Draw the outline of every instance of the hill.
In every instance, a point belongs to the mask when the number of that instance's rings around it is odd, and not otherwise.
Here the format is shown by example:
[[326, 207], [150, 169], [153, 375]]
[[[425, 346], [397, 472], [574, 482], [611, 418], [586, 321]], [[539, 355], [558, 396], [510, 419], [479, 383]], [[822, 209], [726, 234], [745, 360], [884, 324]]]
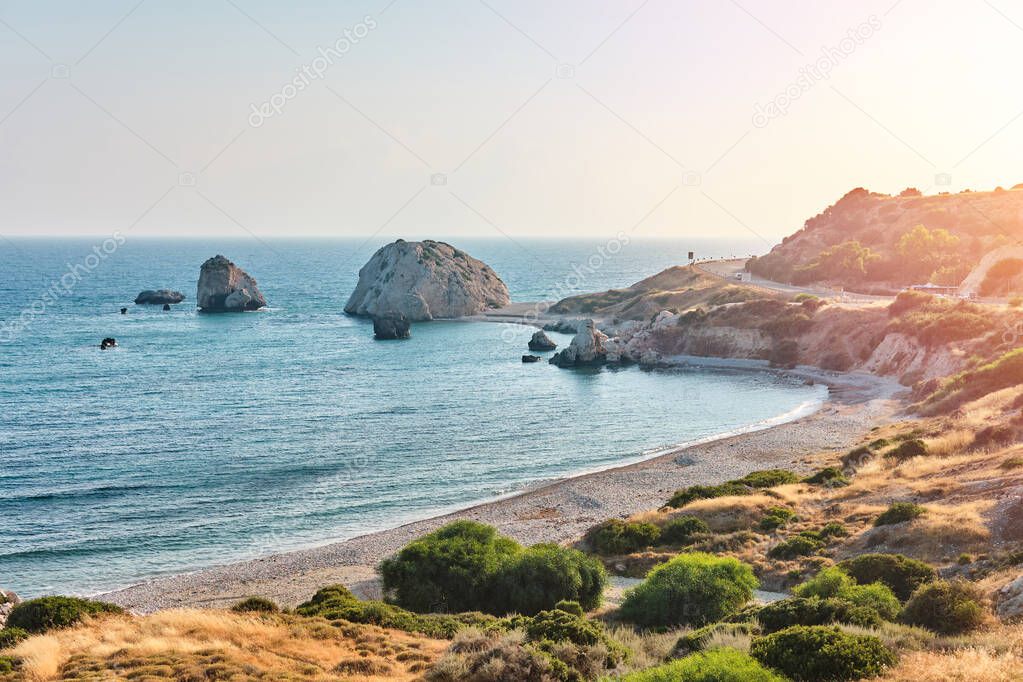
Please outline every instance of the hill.
[[895, 197], [858, 188], [851, 191], [821, 213], [807, 220], [803, 228], [785, 239], [768, 254], [750, 261], [749, 268], [754, 274], [773, 280], [796, 284], [827, 283], [861, 291], [883, 293], [895, 291], [911, 285], [928, 283], [958, 286], [988, 253], [1001, 247], [1018, 244], [1023, 237], [1023, 192], [1019, 185], [1014, 189], [925, 196], [910, 188]]

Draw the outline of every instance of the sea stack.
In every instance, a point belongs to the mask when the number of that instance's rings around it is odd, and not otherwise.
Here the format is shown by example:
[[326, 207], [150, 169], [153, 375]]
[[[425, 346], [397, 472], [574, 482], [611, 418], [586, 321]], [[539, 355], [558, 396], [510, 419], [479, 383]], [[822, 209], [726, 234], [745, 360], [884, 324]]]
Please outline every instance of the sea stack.
[[528, 343], [528, 349], [531, 351], [549, 351], [557, 349], [557, 345], [544, 331], [540, 330], [533, 334]]
[[408, 242], [400, 239], [379, 249], [360, 271], [358, 283], [344, 308], [348, 314], [375, 316], [402, 315], [411, 322], [445, 318], [457, 318], [508, 305], [510, 299], [507, 286], [489, 266], [448, 244], [436, 241]]
[[597, 329], [593, 320], [586, 320], [581, 326], [568, 347], [550, 358], [549, 363], [561, 367], [568, 367], [592, 365], [601, 365], [607, 362], [607, 349], [605, 345], [609, 340], [607, 336]]
[[197, 289], [197, 305], [200, 311], [206, 313], [236, 312], [253, 311], [266, 306], [267, 302], [260, 290], [255, 279], [222, 255], [218, 255], [204, 262], [201, 268]]

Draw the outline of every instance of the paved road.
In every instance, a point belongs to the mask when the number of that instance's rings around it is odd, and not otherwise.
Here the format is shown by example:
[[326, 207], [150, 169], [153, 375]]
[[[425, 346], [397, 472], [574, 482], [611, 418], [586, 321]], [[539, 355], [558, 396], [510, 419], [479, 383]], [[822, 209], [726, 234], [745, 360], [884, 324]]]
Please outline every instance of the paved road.
[[820, 297], [833, 298], [848, 302], [861, 303], [890, 302], [895, 297], [887, 296], [880, 296], [860, 294], [822, 287], [802, 287], [773, 281], [753, 276], [744, 270], [746, 259], [703, 261], [695, 264], [696, 268], [705, 274], [733, 281], [738, 281], [736, 275], [742, 273], [742, 283], [774, 291], [792, 294], [806, 293]]

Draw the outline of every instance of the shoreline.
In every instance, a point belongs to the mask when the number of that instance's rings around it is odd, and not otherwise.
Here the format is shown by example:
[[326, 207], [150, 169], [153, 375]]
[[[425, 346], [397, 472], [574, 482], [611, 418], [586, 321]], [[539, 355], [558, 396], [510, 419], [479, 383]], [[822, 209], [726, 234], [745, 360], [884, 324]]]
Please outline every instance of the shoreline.
[[456, 519], [473, 519], [493, 526], [526, 545], [542, 542], [566, 543], [580, 537], [590, 526], [612, 517], [624, 517], [659, 506], [678, 488], [695, 484], [711, 484], [738, 477], [756, 469], [783, 467], [805, 470], [802, 460], [819, 452], [849, 448], [870, 427], [893, 417], [902, 405], [893, 395], [903, 388], [889, 380], [863, 373], [838, 374], [806, 367], [782, 371], [769, 369], [755, 361], [678, 356], [667, 359], [663, 367], [769, 371], [827, 385], [830, 392], [814, 412], [775, 424], [768, 424], [786, 414], [741, 429], [668, 448], [639, 459], [534, 485], [502, 497], [337, 542], [157, 578], [95, 596], [140, 613], [179, 607], [224, 607], [253, 594], [266, 597], [286, 606], [296, 606], [326, 584], [343, 583], [362, 598], [380, 598], [380, 589], [374, 566], [414, 539]]

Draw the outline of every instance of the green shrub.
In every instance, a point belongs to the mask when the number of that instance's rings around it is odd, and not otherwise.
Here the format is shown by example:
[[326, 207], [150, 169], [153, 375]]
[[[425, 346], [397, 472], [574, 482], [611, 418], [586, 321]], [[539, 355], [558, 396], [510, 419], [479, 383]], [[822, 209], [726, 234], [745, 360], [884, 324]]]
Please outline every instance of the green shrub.
[[775, 559], [789, 560], [804, 556], [814, 555], [825, 546], [822, 541], [799, 535], [790, 538], [772, 547], [767, 553], [768, 557]]
[[344, 621], [355, 623], [370, 624], [438, 638], [452, 638], [460, 631], [469, 627], [484, 629], [506, 629], [507, 623], [493, 616], [481, 613], [462, 613], [454, 615], [438, 614], [418, 614], [381, 601], [361, 601], [342, 585], [333, 585], [321, 589], [309, 600], [298, 607], [295, 612], [303, 616], [319, 616], [331, 621]]
[[895, 655], [876, 637], [849, 634], [836, 627], [814, 626], [795, 626], [775, 633], [753, 639], [750, 650], [751, 655], [763, 664], [780, 672], [798, 682], [840, 682], [876, 676], [897, 662]]
[[587, 647], [601, 645], [608, 651], [605, 666], [610, 667], [626, 658], [627, 650], [608, 636], [602, 624], [597, 621], [589, 621], [582, 617], [558, 610], [540, 612], [532, 617], [519, 617], [511, 618], [510, 627], [525, 632], [528, 640], [534, 642], [569, 642], [576, 645]]
[[795, 512], [785, 507], [771, 507], [765, 514], [759, 522], [759, 530], [766, 532], [770, 532], [779, 528], [787, 524], [796, 518]]
[[899, 613], [901, 605], [897, 597], [887, 585], [877, 582], [864, 585], [857, 584], [855, 580], [839, 567], [830, 567], [822, 570], [811, 579], [796, 587], [793, 591], [796, 596], [808, 598], [815, 597], [823, 599], [838, 598], [857, 606], [867, 608], [877, 613], [880, 618], [890, 621], [895, 620]]
[[597, 553], [604, 555], [614, 555], [631, 553], [655, 545], [660, 538], [661, 530], [653, 524], [628, 522], [617, 519], [611, 519], [592, 529], [587, 536], [588, 541]]
[[704, 521], [694, 516], [683, 516], [672, 519], [661, 528], [660, 540], [661, 544], [686, 545], [691, 543], [697, 535], [709, 533], [710, 529]]
[[553, 608], [562, 600], [576, 601], [586, 611], [598, 608], [607, 580], [606, 572], [600, 561], [577, 550], [550, 544], [540, 544], [528, 548], [506, 561], [493, 577], [487, 592], [491, 595], [487, 603], [481, 606], [481, 610], [499, 615], [512, 612], [530, 615]]
[[15, 672], [18, 668], [18, 662], [15, 658], [8, 656], [0, 656], [0, 674]]
[[713, 637], [717, 635], [748, 636], [759, 633], [759, 629], [753, 622], [720, 622], [707, 625], [681, 635], [671, 653], [671, 658], [679, 658], [705, 650]]
[[831, 466], [823, 469], [806, 478], [804, 482], [815, 485], [830, 487], [842, 487], [848, 485], [850, 481], [840, 468]]
[[829, 522], [820, 529], [819, 533], [822, 538], [827, 539], [847, 536], [848, 532], [842, 524], [838, 522]]
[[888, 509], [879, 515], [874, 522], [874, 526], [890, 525], [910, 521], [915, 519], [926, 513], [926, 509], [918, 504], [907, 502], [895, 502], [890, 505]]
[[750, 567], [733, 558], [720, 558], [706, 553], [690, 553], [680, 555], [652, 570], [644, 582], [628, 592], [620, 609], [620, 614], [624, 620], [641, 625], [656, 626], [688, 625], [699, 626], [719, 620], [737, 611], [749, 601], [758, 583]]
[[[551, 652], [549, 647], [523, 643], [518, 633], [500, 634], [469, 631], [459, 635], [445, 656], [425, 672], [422, 679], [428, 682], [496, 682], [506, 680], [515, 680], [545, 682], [580, 682], [585, 679], [594, 679], [602, 670], [577, 670]], [[589, 662], [589, 656], [572, 645], [567, 645], [574, 659]]]
[[0, 650], [11, 648], [30, 636], [26, 630], [16, 627], [6, 627], [0, 630]]
[[900, 601], [906, 601], [918, 587], [937, 578], [935, 570], [925, 563], [899, 554], [874, 553], [861, 555], [841, 562], [837, 565], [861, 585], [880, 582], [888, 586]]
[[923, 627], [938, 633], [948, 635], [963, 634], [979, 627], [985, 622], [985, 609], [982, 603], [982, 596], [978, 588], [972, 584], [962, 580], [950, 581], [939, 580], [921, 586], [912, 594], [899, 618], [906, 624]]
[[277, 604], [268, 599], [260, 597], [249, 597], [232, 606], [232, 611], [238, 612], [275, 613], [281, 611]]
[[588, 610], [597, 606], [606, 583], [606, 574], [600, 562], [575, 550], [552, 545], [538, 545], [525, 549], [509, 538], [499, 536], [494, 528], [470, 521], [457, 521], [405, 546], [396, 556], [381, 562], [380, 569], [385, 591], [396, 605], [414, 612], [459, 612], [481, 611], [498, 615], [511, 612], [531, 614], [554, 607], [557, 602], [565, 599], [577, 601]]
[[584, 611], [581, 605], [577, 601], [561, 600], [554, 606], [555, 610], [563, 611], [567, 613], [581, 617], [584, 616]]
[[856, 605], [844, 599], [837, 598], [799, 597], [791, 597], [765, 605], [758, 612], [756, 618], [765, 633], [773, 633], [797, 625], [826, 625], [837, 623], [856, 625], [864, 627], [879, 627], [883, 620], [877, 612], [870, 608]]
[[680, 508], [694, 501], [702, 499], [712, 499], [721, 497], [750, 495], [754, 490], [750, 487], [734, 481], [730, 481], [716, 486], [696, 485], [677, 491], [668, 502], [667, 507]]
[[919, 439], [916, 438], [904, 441], [889, 451], [885, 453], [885, 457], [901, 462], [920, 456], [926, 456], [928, 453], [928, 449], [925, 443]]
[[771, 469], [754, 471], [739, 479], [733, 482], [755, 488], [769, 488], [781, 485], [796, 483], [800, 482], [800, 477], [794, 473], [790, 471], [782, 469]]
[[124, 613], [122, 608], [112, 604], [80, 598], [59, 596], [50, 596], [28, 600], [17, 605], [10, 613], [6, 624], [8, 628], [19, 628], [32, 634], [42, 633], [52, 629], [68, 627], [81, 621], [83, 617], [108, 613]]
[[735, 649], [722, 648], [706, 652], [699, 653], [653, 668], [632, 673], [621, 678], [621, 682], [786, 682], [784, 678], [767, 669], [748, 655]]

